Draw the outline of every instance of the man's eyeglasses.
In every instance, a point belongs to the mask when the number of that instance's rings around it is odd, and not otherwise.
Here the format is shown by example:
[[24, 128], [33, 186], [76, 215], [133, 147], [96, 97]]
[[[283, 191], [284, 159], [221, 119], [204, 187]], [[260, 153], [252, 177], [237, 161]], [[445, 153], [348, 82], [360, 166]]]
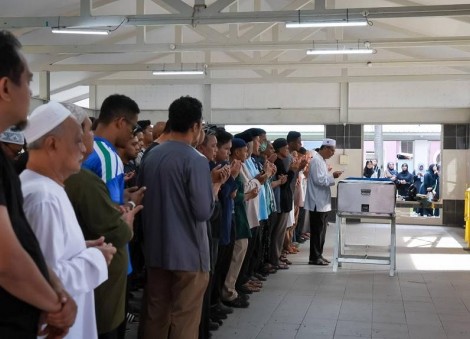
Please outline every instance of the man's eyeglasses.
[[129, 120], [125, 118], [124, 119], [131, 127], [132, 128], [131, 133], [135, 135], [137, 133], [143, 130], [141, 128], [138, 124], [135, 124]]

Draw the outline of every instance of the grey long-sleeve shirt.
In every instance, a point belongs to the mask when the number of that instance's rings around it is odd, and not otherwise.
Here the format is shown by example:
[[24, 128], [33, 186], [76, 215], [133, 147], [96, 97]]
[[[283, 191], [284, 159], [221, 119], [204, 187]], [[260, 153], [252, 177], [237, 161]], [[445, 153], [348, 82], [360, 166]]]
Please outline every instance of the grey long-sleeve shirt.
[[143, 202], [143, 222], [144, 244], [146, 263], [149, 267], [183, 271], [209, 271], [209, 264], [210, 260], [206, 221], [210, 218], [214, 205], [210, 173], [207, 159], [189, 145], [175, 141], [168, 141], [151, 149], [141, 167], [139, 179], [140, 184], [147, 187]]

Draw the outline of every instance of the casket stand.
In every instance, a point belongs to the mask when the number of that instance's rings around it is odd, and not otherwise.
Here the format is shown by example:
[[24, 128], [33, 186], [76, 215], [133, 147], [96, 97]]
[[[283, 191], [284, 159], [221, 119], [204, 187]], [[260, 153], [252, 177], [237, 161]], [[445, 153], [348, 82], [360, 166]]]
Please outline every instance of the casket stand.
[[[337, 197], [338, 205], [336, 219], [336, 238], [333, 262], [333, 269], [334, 273], [344, 263], [371, 264], [390, 265], [389, 275], [394, 277], [396, 269], [396, 229], [395, 218], [396, 188], [394, 183], [388, 180], [374, 180], [348, 179], [339, 181], [337, 187]], [[345, 239], [345, 233], [347, 225], [343, 222], [345, 218], [352, 218], [385, 219], [390, 221], [390, 245], [386, 246], [376, 246], [365, 244], [348, 244]], [[346, 249], [360, 250], [366, 253], [362, 254], [345, 254]], [[377, 252], [377, 251], [386, 253], [386, 255], [367, 255], [369, 251]], [[351, 227], [361, 227], [355, 225]]]

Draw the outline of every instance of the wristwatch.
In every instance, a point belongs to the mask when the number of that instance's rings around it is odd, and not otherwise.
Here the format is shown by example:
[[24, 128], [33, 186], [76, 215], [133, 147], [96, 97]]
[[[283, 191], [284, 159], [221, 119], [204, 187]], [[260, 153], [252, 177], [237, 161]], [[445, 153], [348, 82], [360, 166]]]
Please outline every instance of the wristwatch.
[[260, 175], [264, 175], [265, 174], [265, 170], [261, 170], [260, 173]]
[[133, 210], [136, 206], [136, 204], [131, 200], [130, 199], [127, 203], [129, 206], [130, 204], [130, 210]]

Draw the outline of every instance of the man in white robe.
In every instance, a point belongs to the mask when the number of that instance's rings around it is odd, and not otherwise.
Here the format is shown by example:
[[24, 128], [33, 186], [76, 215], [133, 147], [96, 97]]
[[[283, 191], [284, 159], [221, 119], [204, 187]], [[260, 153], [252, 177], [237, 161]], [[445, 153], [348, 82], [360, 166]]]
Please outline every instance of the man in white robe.
[[332, 157], [335, 153], [336, 141], [333, 139], [324, 139], [319, 150], [314, 156], [311, 161], [307, 184], [306, 199], [305, 197], [304, 208], [309, 211], [310, 223], [310, 247], [309, 264], [314, 265], [327, 265], [331, 262], [323, 257], [323, 250], [328, 222], [328, 214], [331, 209], [331, 186], [335, 186], [335, 179], [341, 175], [343, 171], [336, 171], [330, 174], [326, 160]]
[[105, 244], [102, 238], [90, 243], [86, 243], [72, 206], [63, 187], [64, 180], [72, 174], [79, 171], [84, 149], [81, 126], [66, 108], [54, 101], [37, 108], [30, 117], [28, 126], [24, 132], [30, 152], [26, 170], [20, 175], [24, 200], [24, 208], [26, 216], [37, 238], [47, 263], [57, 275], [76, 302], [78, 309], [75, 323], [70, 329], [67, 338], [79, 338], [96, 339], [97, 335], [93, 290], [107, 279], [107, 266], [116, 250], [111, 244]]

